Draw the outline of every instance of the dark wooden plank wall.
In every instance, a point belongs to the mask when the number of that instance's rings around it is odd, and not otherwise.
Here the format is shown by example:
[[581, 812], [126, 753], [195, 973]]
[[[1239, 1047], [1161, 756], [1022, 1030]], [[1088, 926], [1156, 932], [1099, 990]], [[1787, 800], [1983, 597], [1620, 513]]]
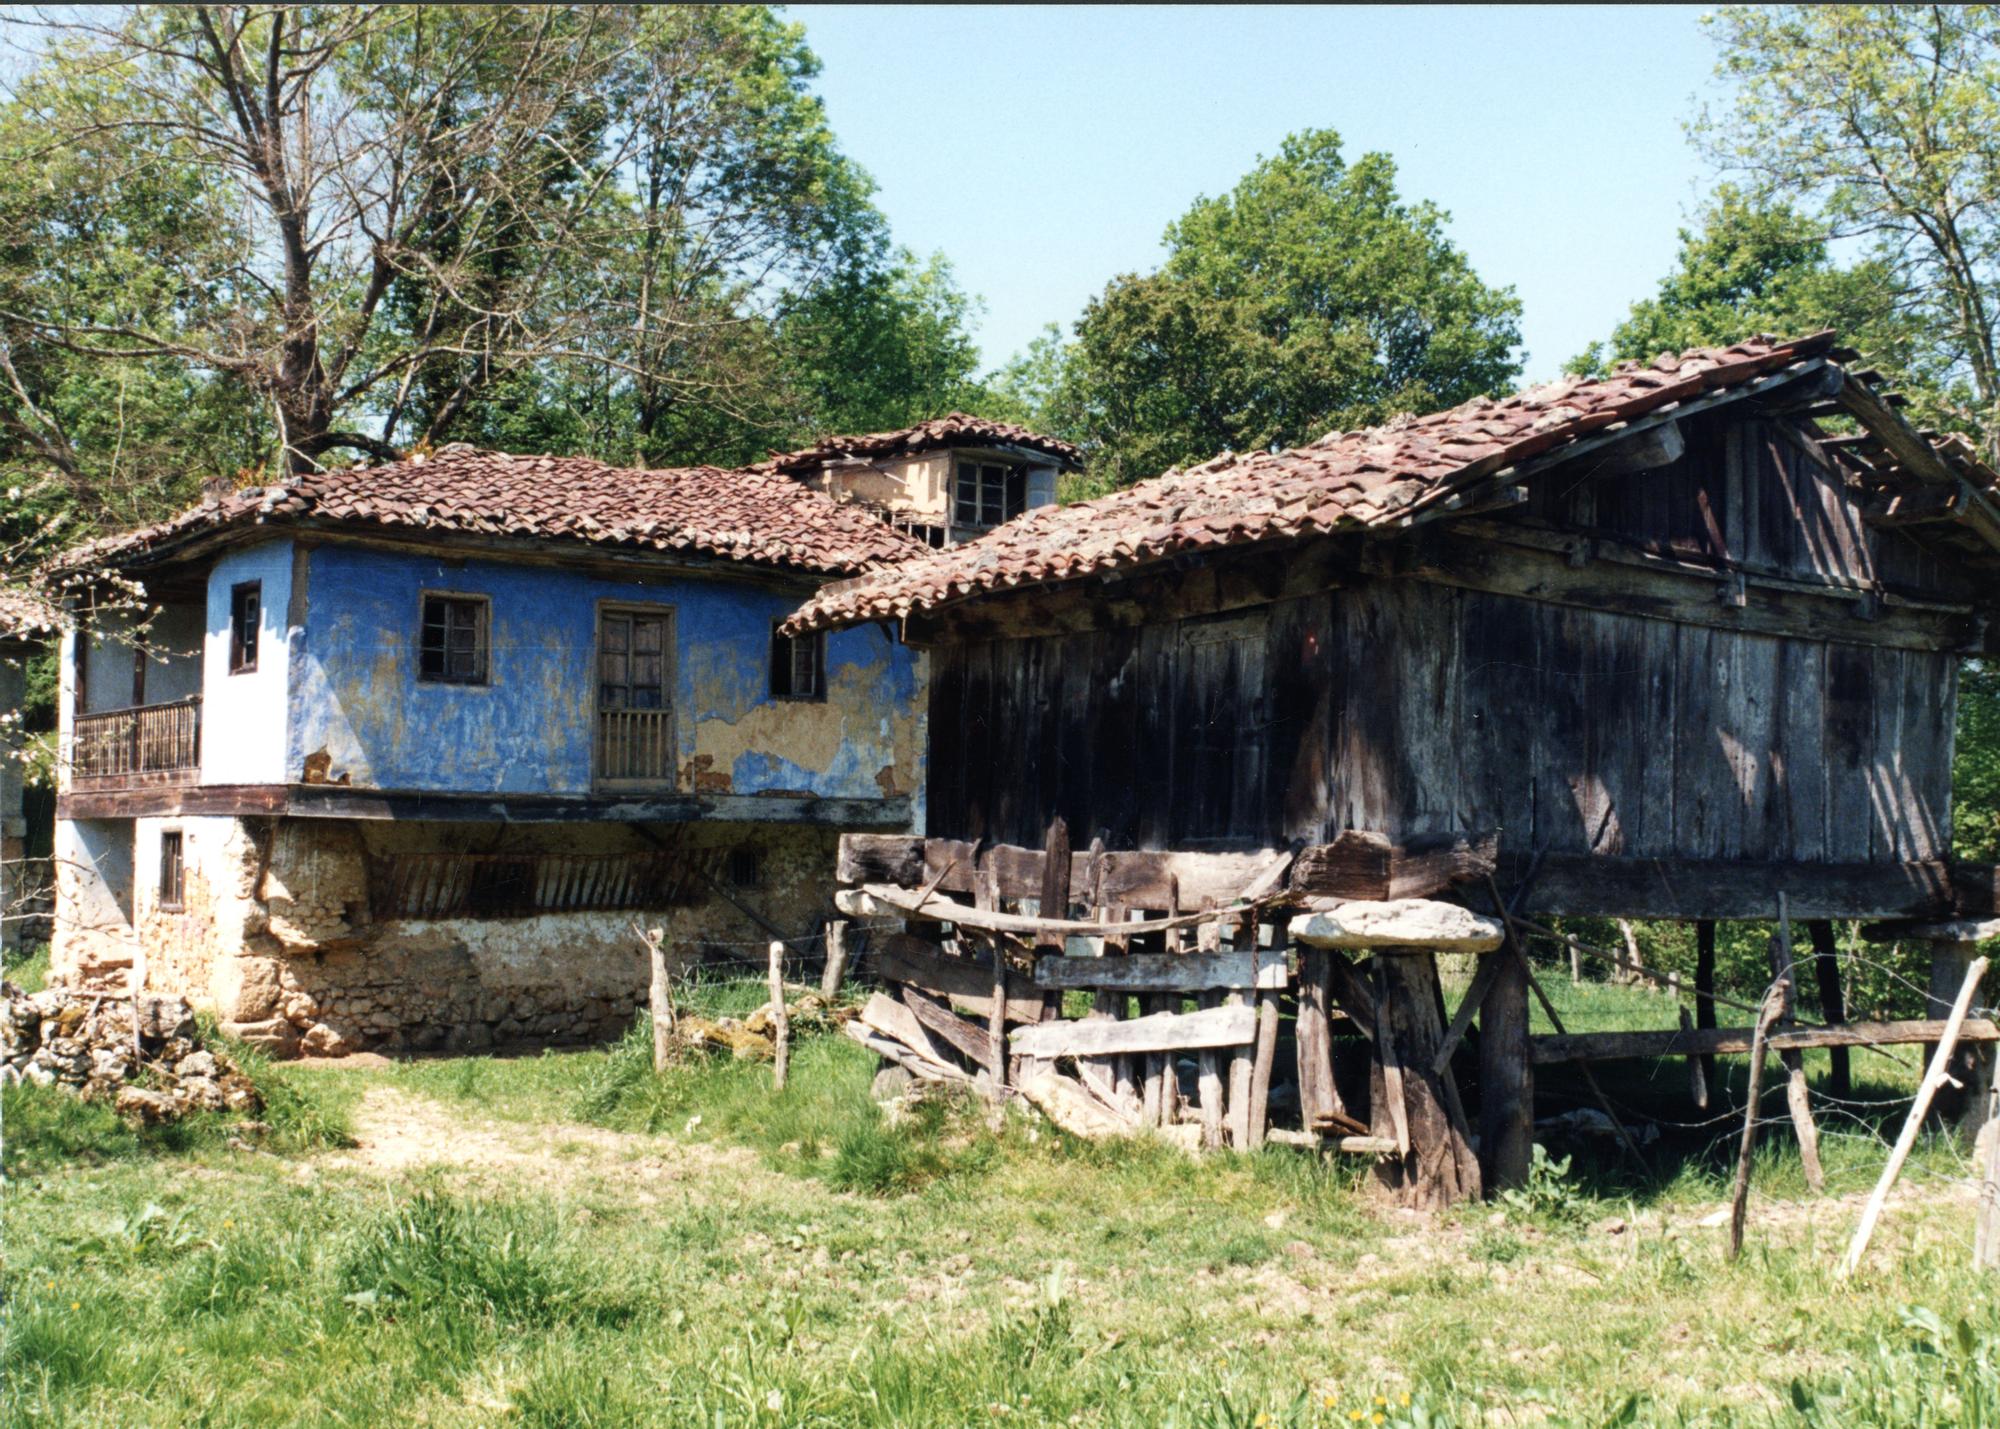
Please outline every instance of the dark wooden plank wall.
[[934, 650], [929, 832], [1032, 845], [1054, 815], [1114, 848], [1249, 848], [1354, 827], [1413, 833], [1500, 827], [1509, 848], [1610, 856], [1838, 862], [1899, 861], [1940, 856], [1948, 840], [1949, 768], [1957, 663], [1955, 655], [1744, 634], [1388, 578], [1233, 615], [1125, 630], [946, 646]]
[[1906, 593], [1952, 598], [1971, 594], [1969, 585], [1905, 532], [1869, 526], [1862, 519], [1862, 506], [1820, 450], [1808, 428], [1779, 418], [1743, 418], [1726, 410], [1685, 421], [1686, 451], [1675, 463], [1637, 477], [1593, 473], [1589, 457], [1552, 469], [1529, 480], [1529, 512], [1552, 525], [1615, 537], [1643, 550], [1762, 572], [1850, 586], [1878, 581]]
[[[1610, 856], [1851, 862], [1929, 859], [1948, 846], [1949, 768], [1958, 661], [1948, 654], [1744, 633], [1385, 578], [1245, 611], [1082, 634], [938, 645], [933, 656], [929, 822], [933, 834], [1034, 844], [1059, 812], [1080, 842], [1101, 834], [1113, 849], [1250, 847], [1358, 827], [1411, 833], [1501, 827], [1511, 848]], [[1719, 414], [1686, 423], [1687, 452], [1671, 466], [1632, 477], [1595, 474], [1584, 459], [1533, 478], [1528, 519], [1613, 537], [1657, 553], [1844, 586], [1880, 579], [1914, 594], [1954, 595], [1965, 580], [1899, 533], [1871, 527], [1808, 431], [1782, 419]]]

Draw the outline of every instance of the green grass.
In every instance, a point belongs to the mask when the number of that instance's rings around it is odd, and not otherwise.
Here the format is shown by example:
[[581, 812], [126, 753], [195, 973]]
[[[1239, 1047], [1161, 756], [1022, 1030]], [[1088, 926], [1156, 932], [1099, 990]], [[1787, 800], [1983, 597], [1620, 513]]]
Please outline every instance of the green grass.
[[49, 970], [50, 950], [46, 943], [37, 943], [21, 947], [8, 947], [4, 966], [0, 971], [4, 978], [29, 992], [37, 992], [44, 988]]
[[[1721, 1230], [1696, 1224], [1724, 1195], [1726, 1159], [1675, 1152], [1644, 1178], [1571, 1170], [1519, 1204], [1478, 1205], [1424, 1224], [1370, 1206], [1363, 1165], [1286, 1150], [1194, 1160], [1151, 1144], [1084, 1145], [1017, 1115], [993, 1125], [980, 1107], [941, 1100], [891, 1127], [868, 1095], [874, 1060], [841, 1037], [802, 1037], [784, 1096], [771, 1094], [769, 1065], [700, 1056], [655, 1079], [643, 1033], [615, 1047], [510, 1059], [431, 1059], [373, 1068], [279, 1069], [328, 1127], [350, 1118], [364, 1140], [383, 1107], [422, 1107], [445, 1124], [431, 1168], [378, 1170], [352, 1149], [245, 1156], [201, 1135], [184, 1144], [124, 1143], [85, 1113], [5, 1105], [9, 1184], [0, 1212], [9, 1324], [0, 1362], [0, 1416], [7, 1424], [858, 1425], [1343, 1426], [1380, 1412], [1385, 1426], [2000, 1424], [2000, 1296], [1968, 1267], [1971, 1203], [1935, 1192], [1964, 1163], [1948, 1145], [1928, 1144], [1910, 1170], [1926, 1192], [1892, 1209], [1864, 1277], [1844, 1285], [1831, 1275], [1854, 1208], [1806, 1202], [1792, 1153], [1775, 1138], [1759, 1154], [1748, 1253], [1726, 1263]], [[1633, 1069], [1613, 1094], [1664, 1116], [1686, 1100], [1676, 1065]], [[1581, 1026], [1667, 1006], [1625, 989], [1562, 991]], [[1881, 1165], [1880, 1145], [1828, 1137], [1837, 1190], [1864, 1187]], [[723, 985], [696, 994], [710, 1011], [754, 994]]]

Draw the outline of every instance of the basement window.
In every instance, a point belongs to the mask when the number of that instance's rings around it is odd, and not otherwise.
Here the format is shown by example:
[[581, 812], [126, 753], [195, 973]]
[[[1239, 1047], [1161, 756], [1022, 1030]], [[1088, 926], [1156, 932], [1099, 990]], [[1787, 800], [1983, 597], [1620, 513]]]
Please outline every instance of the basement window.
[[252, 581], [232, 586], [230, 598], [229, 641], [229, 674], [254, 672], [257, 667], [261, 604], [261, 581]]
[[158, 902], [161, 911], [179, 911], [183, 908], [184, 888], [183, 835], [178, 829], [161, 833]]
[[488, 680], [489, 618], [490, 603], [485, 597], [435, 594], [423, 596], [418, 677], [423, 682], [484, 685]]
[[825, 679], [825, 632], [793, 637], [779, 634], [774, 625], [771, 643], [771, 695], [777, 699], [822, 701], [826, 698]]

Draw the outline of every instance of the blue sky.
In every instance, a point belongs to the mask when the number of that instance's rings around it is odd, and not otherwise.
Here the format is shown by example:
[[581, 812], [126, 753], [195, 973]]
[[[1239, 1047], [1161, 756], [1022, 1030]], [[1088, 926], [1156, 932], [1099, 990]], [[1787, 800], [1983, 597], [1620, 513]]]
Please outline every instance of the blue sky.
[[1067, 326], [1112, 275], [1157, 266], [1163, 229], [1199, 194], [1224, 191], [1292, 130], [1336, 128], [1350, 156], [1381, 149], [1398, 161], [1403, 195], [1435, 201], [1452, 214], [1449, 232], [1487, 282], [1515, 287], [1523, 302], [1528, 377], [1545, 378], [1653, 288], [1672, 262], [1676, 231], [1710, 183], [1681, 126], [1701, 98], [1714, 95], [1713, 54], [1695, 7], [1045, 8], [802, 6], [791, 10], [825, 65], [818, 85], [843, 148], [873, 174], [898, 241], [921, 253], [942, 250], [987, 309], [978, 334], [988, 364], [1001, 363], [1052, 320]]

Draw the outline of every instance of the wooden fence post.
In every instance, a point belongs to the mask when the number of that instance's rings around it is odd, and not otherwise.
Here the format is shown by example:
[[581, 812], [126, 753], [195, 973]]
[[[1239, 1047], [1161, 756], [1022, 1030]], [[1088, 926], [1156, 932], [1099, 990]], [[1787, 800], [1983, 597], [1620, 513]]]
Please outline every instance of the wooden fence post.
[[1733, 1189], [1728, 1258], [1734, 1260], [1740, 1254], [1744, 1233], [1766, 1040], [1771, 1027], [1782, 1013], [1782, 992], [1774, 986], [1767, 995], [1754, 1030], [1747, 1079], [1745, 1116]]
[[784, 945], [780, 940], [769, 943], [769, 984], [772, 1002], [771, 1009], [775, 1040], [774, 1059], [774, 1090], [783, 1091], [787, 1081], [789, 1046], [789, 1026], [783, 986], [783, 967]]
[[[1804, 1172], [1810, 1189], [1816, 1194], [1824, 1194], [1825, 1178], [1819, 1155], [1819, 1137], [1810, 1109], [1809, 1092], [1802, 1052], [1795, 1048], [1780, 1051], [1780, 1059], [1787, 1072], [1787, 1105], [1800, 1149]], [[1797, 992], [1787, 894], [1779, 892], [1779, 929], [1771, 947], [1775, 979], [1780, 991], [1783, 1008], [1780, 1025], [1788, 1029], [1795, 1023]]]
[[653, 1065], [656, 1073], [664, 1070], [670, 1061], [675, 1029], [675, 1011], [673, 1007], [669, 961], [664, 948], [664, 929], [638, 930], [648, 948], [650, 965], [649, 1007], [653, 1044]]
[[821, 996], [830, 1002], [837, 998], [843, 984], [848, 958], [846, 938], [848, 923], [844, 920], [833, 920], [827, 924], [825, 931], [826, 957], [821, 983]]

